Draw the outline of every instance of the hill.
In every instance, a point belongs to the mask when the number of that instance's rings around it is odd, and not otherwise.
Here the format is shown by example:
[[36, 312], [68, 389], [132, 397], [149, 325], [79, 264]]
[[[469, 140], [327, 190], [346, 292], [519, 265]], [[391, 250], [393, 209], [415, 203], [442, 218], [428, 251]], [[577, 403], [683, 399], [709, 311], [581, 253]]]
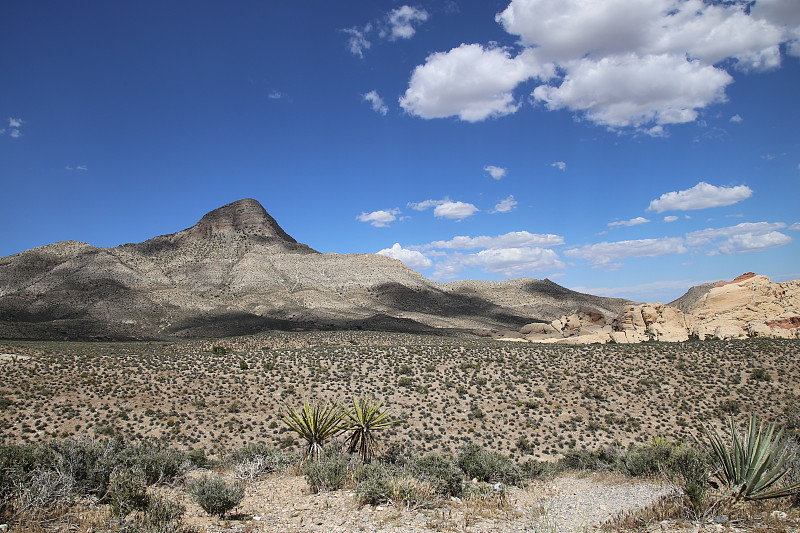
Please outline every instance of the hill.
[[586, 306], [606, 314], [617, 314], [628, 301], [573, 292], [548, 280], [517, 279], [504, 282], [462, 281], [443, 283], [428, 280], [399, 261], [381, 255], [320, 253], [290, 237], [256, 200], [244, 199], [221, 207], [203, 216], [197, 224], [182, 231], [112, 248], [98, 248], [85, 243], [65, 241], [0, 258], [0, 338], [69, 339], [143, 339], [244, 335], [270, 329], [367, 329], [423, 332], [443, 329], [507, 329], [538, 321], [546, 322]]

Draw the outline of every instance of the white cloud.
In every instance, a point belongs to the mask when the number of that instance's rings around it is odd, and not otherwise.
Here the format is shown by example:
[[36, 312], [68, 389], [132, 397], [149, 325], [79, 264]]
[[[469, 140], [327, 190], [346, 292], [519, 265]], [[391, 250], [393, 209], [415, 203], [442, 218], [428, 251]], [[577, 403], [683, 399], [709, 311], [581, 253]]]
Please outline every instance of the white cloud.
[[[697, 110], [710, 104], [725, 100], [724, 87], [733, 81], [732, 77], [724, 71], [697, 61], [688, 61], [683, 56], [660, 55], [640, 56], [630, 53], [597, 59], [581, 58], [567, 64], [567, 73], [560, 86], [542, 85], [534, 89], [532, 97], [542, 102], [551, 110], [566, 108], [571, 110], [584, 112], [587, 118], [596, 123], [614, 128], [638, 127], [654, 123], [658, 125], [689, 122], [697, 118]], [[664, 130], [652, 130], [656, 134], [661, 135]]]
[[692, 210], [731, 205], [750, 197], [754, 191], [747, 186], [743, 185], [732, 187], [718, 187], [705, 182], [701, 182], [687, 190], [665, 193], [658, 199], [651, 201], [647, 211], [654, 211], [658, 213], [670, 210]]
[[425, 10], [412, 7], [407, 5], [404, 5], [399, 8], [392, 10], [388, 15], [389, 28], [388, 38], [392, 40], [399, 39], [410, 39], [415, 33], [414, 23], [425, 22], [429, 16]]
[[441, 218], [461, 220], [473, 215], [479, 211], [477, 207], [470, 203], [446, 201], [434, 208], [434, 216]]
[[419, 211], [423, 211], [428, 209], [442, 204], [448, 200], [434, 200], [430, 199], [421, 202], [415, 203], [408, 203], [407, 206], [412, 209]]
[[519, 107], [511, 92], [529, 78], [556, 79], [553, 84], [535, 87], [533, 97], [550, 109], [570, 109], [598, 124], [615, 129], [632, 128], [657, 136], [667, 136], [664, 125], [697, 120], [699, 110], [725, 100], [725, 87], [733, 81], [726, 68], [749, 71], [776, 68], [781, 64], [780, 46], [784, 43], [789, 54], [800, 54], [800, 23], [796, 7], [790, 7], [791, 0], [772, 0], [717, 2], [698, 0], [511, 0], [506, 9], [495, 17], [508, 33], [519, 36], [523, 50], [513, 58], [507, 52], [472, 44], [429, 56], [425, 64], [416, 68], [401, 104], [411, 113], [424, 118], [459, 116], [462, 120], [475, 121], [514, 113]]
[[637, 217], [632, 219], [624, 221], [617, 221], [608, 223], [608, 227], [623, 226], [629, 227], [647, 223], [651, 221], [643, 217]]
[[14, 138], [18, 138], [22, 135], [20, 129], [24, 121], [18, 118], [13, 118], [9, 117], [8, 120], [8, 129], [4, 128], [0, 129], [0, 135], [4, 134], [7, 132], [10, 137]]
[[465, 265], [478, 268], [488, 272], [499, 273], [508, 277], [516, 277], [521, 276], [529, 272], [562, 269], [566, 266], [560, 261], [555, 251], [549, 249], [530, 247], [522, 247], [520, 248], [504, 248], [483, 250], [475, 254], [461, 256], [461, 262]]
[[371, 105], [372, 110], [385, 116], [388, 112], [388, 108], [385, 104], [382, 98], [378, 95], [377, 91], [373, 90], [363, 95], [363, 100], [369, 102]]
[[689, 250], [684, 245], [682, 237], [670, 238], [660, 238], [599, 243], [566, 250], [564, 254], [569, 257], [587, 260], [596, 266], [605, 266], [629, 257], [655, 257], [685, 253]]
[[757, 222], [755, 223], [743, 223], [733, 226], [718, 228], [710, 228], [689, 233], [686, 234], [686, 242], [688, 246], [694, 247], [705, 246], [719, 239], [728, 239], [744, 235], [762, 235], [773, 232], [780, 229], [786, 228], [786, 224], [780, 223]]
[[562, 171], [564, 171], [566, 168], [566, 163], [562, 161], [559, 161], [552, 163], [550, 166], [557, 168]]
[[521, 54], [515, 58], [511, 57], [509, 51], [503, 48], [485, 48], [477, 44], [464, 44], [447, 52], [435, 53], [427, 57], [425, 64], [416, 67], [412, 74], [408, 89], [398, 102], [409, 113], [426, 119], [456, 116], [465, 121], [474, 122], [517, 112], [519, 105], [511, 92], [519, 83], [534, 76], [542, 75], [548, 70], [535, 61], [533, 54]]
[[367, 35], [372, 31], [372, 24], [368, 24], [362, 28], [354, 27], [341, 30], [350, 36], [348, 40], [348, 48], [352, 54], [357, 56], [363, 59], [365, 50], [371, 49], [371, 42], [367, 39]]
[[669, 216], [665, 216], [663, 219], [664, 222], [669, 223], [673, 222], [678, 220], [679, 217], [678, 216], [670, 215]]
[[800, 231], [800, 223], [794, 223], [786, 229], [794, 231]]
[[509, 195], [507, 198], [497, 203], [491, 213], [506, 213], [511, 211], [517, 206], [518, 202], [514, 199], [513, 195]]
[[739, 123], [743, 122], [743, 118], [738, 114], [734, 114], [730, 119], [730, 121], [735, 123]]
[[709, 255], [743, 253], [757, 252], [772, 248], [783, 246], [792, 242], [792, 238], [787, 235], [776, 231], [760, 234], [746, 233], [734, 235], [729, 238], [718, 246], [716, 250], [709, 251]]
[[564, 236], [549, 234], [536, 234], [525, 231], [518, 231], [496, 236], [481, 236], [475, 237], [457, 236], [448, 241], [435, 241], [421, 247], [425, 249], [434, 248], [464, 250], [483, 248], [489, 249], [514, 248], [550, 247], [564, 244]]
[[362, 222], [368, 222], [375, 227], [388, 227], [389, 224], [397, 219], [397, 215], [400, 214], [400, 210], [396, 208], [395, 209], [374, 211], [370, 213], [363, 212], [355, 218]]
[[[686, 245], [692, 247], [704, 247], [707, 255], [725, 255], [739, 253], [757, 252], [786, 245], [792, 242], [792, 238], [778, 231], [787, 227], [784, 223], [755, 222], [757, 223], [743, 223], [733, 226], [718, 228], [711, 228], [688, 233], [686, 237]], [[793, 229], [794, 225], [787, 229]]]
[[484, 167], [484, 170], [490, 174], [495, 180], [499, 180], [506, 176], [507, 169], [491, 165], [489, 165]]
[[387, 256], [401, 261], [408, 267], [414, 270], [420, 270], [428, 268], [432, 266], [432, 261], [420, 252], [403, 248], [399, 243], [395, 243], [391, 248], [383, 249], [376, 253]]

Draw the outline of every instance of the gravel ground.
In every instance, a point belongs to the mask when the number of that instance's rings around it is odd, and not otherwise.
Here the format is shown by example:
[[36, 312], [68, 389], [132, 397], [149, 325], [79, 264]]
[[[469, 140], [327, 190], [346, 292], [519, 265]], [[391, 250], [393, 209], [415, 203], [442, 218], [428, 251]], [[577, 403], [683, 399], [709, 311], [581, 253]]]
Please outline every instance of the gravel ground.
[[334, 533], [365, 532], [402, 532], [417, 533], [439, 531], [453, 531], [473, 533], [504, 532], [535, 532], [558, 533], [593, 530], [603, 522], [619, 513], [647, 506], [676, 489], [670, 486], [632, 481], [617, 476], [592, 475], [584, 477], [565, 476], [544, 482], [537, 482], [524, 489], [513, 488], [509, 490], [505, 505], [467, 501], [451, 500], [439, 508], [414, 510], [389, 505], [357, 507], [353, 491], [345, 490], [310, 495], [304, 478], [297, 476], [275, 476], [250, 485], [244, 500], [237, 510], [239, 514], [226, 521], [212, 519], [187, 498], [182, 502], [187, 506], [186, 524], [202, 527], [206, 532], [315, 532]]

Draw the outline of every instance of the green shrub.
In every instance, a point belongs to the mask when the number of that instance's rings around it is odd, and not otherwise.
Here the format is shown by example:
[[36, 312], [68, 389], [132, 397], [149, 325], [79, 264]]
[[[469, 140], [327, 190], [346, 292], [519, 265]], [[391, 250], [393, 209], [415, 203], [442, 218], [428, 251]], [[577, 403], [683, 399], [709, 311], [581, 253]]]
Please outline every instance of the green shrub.
[[432, 486], [429, 482], [418, 478], [405, 469], [377, 462], [364, 464], [357, 468], [354, 474], [356, 482], [355, 494], [360, 505], [376, 505], [389, 502], [396, 504], [403, 504], [408, 507], [421, 507], [430, 505], [436, 500], [436, 494]]
[[392, 473], [387, 466], [378, 462], [361, 465], [354, 473], [354, 478], [356, 482], [356, 496], [360, 505], [377, 505], [389, 501], [392, 492], [391, 481]]
[[647, 445], [631, 447], [622, 461], [623, 471], [629, 475], [635, 477], [658, 474], [663, 473], [668, 466], [673, 447], [674, 446], [661, 439], [657, 439]]
[[463, 474], [459, 468], [453, 460], [442, 455], [431, 453], [411, 461], [408, 466], [408, 470], [416, 477], [421, 480], [429, 483], [436, 494], [447, 496], [459, 496], [463, 490]]
[[190, 483], [188, 489], [195, 502], [209, 514], [222, 518], [229, 511], [236, 507], [240, 503], [244, 496], [244, 486], [239, 482], [229, 483], [217, 476], [203, 476]]
[[0, 445], [0, 517], [4, 514], [10, 500], [12, 500], [22, 483], [35, 468], [37, 464], [37, 459], [35, 449], [32, 445]]
[[706, 451], [685, 445], [674, 446], [667, 464], [667, 471], [678, 479], [684, 492], [689, 499], [694, 510], [697, 515], [702, 514], [705, 509], [704, 498], [708, 485], [708, 480], [711, 468], [711, 459]]
[[523, 473], [519, 466], [510, 459], [498, 453], [489, 451], [476, 444], [469, 444], [459, 450], [456, 461], [460, 469], [470, 479], [476, 478], [481, 481], [494, 482], [501, 482], [507, 484], [518, 484], [523, 478]]
[[324, 453], [319, 456], [305, 462], [303, 466], [303, 472], [309, 486], [313, 493], [332, 491], [342, 488], [346, 484], [349, 468], [349, 462], [347, 456], [335, 450]]
[[180, 530], [180, 526], [185, 510], [184, 506], [157, 495], [150, 496], [145, 514], [146, 520], [150, 526], [158, 531], [170, 532]]
[[126, 463], [132, 468], [139, 468], [144, 474], [148, 485], [164, 482], [171, 482], [186, 472], [188, 462], [185, 455], [180, 451], [151, 440], [142, 440], [128, 446], [126, 450]]
[[206, 456], [205, 448], [194, 448], [187, 452], [185, 457], [188, 462], [193, 466], [197, 468], [206, 468], [212, 465], [212, 461]]
[[108, 497], [113, 515], [123, 517], [135, 510], [143, 510], [147, 508], [148, 504], [147, 486], [145, 476], [141, 471], [132, 469], [117, 469], [111, 474], [108, 492]]

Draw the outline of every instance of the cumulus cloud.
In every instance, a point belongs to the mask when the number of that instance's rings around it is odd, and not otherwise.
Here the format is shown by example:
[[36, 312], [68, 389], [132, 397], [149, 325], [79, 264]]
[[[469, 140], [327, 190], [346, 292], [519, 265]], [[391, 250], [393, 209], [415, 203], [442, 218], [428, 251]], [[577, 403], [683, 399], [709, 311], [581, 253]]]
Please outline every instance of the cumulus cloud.
[[388, 112], [388, 108], [381, 97], [378, 95], [377, 91], [373, 90], [363, 95], [362, 96], [364, 101], [369, 102], [371, 106], [372, 110], [385, 116]]
[[400, 209], [396, 208], [395, 209], [385, 210], [380, 210], [368, 213], [363, 212], [355, 218], [362, 222], [367, 222], [376, 227], [388, 227], [391, 222], [395, 221], [400, 213]]
[[668, 223], [672, 222], [677, 221], [679, 217], [672, 215], [668, 215], [670, 216], [665, 216], [663, 219], [664, 222]]
[[377, 252], [378, 254], [400, 260], [408, 267], [414, 270], [420, 270], [428, 268], [432, 266], [432, 261], [419, 251], [411, 250], [403, 248], [399, 243], [395, 243], [391, 248], [383, 249]]
[[525, 231], [518, 231], [496, 236], [480, 236], [476, 237], [462, 236], [457, 236], [447, 241], [435, 241], [423, 246], [422, 249], [430, 249], [434, 248], [443, 249], [466, 250], [482, 248], [490, 249], [513, 248], [528, 248], [537, 247], [546, 248], [564, 244], [564, 236], [549, 234], [536, 234]]
[[733, 226], [718, 228], [710, 228], [689, 233], [686, 234], [686, 242], [688, 246], [697, 247], [708, 245], [717, 240], [722, 239], [729, 239], [745, 235], [764, 235], [785, 228], [787, 224], [781, 223], [756, 222], [754, 223], [743, 223]]
[[[686, 234], [686, 244], [691, 247], [704, 248], [707, 255], [727, 255], [737, 253], [744, 253], [757, 252], [786, 245], [792, 242], [792, 237], [778, 231], [787, 227], [785, 223], [754, 222], [756, 223], [743, 223], [733, 226], [718, 228], [710, 228], [693, 232]], [[788, 229], [793, 229], [792, 225]]]
[[489, 165], [484, 167], [484, 170], [490, 174], [490, 176], [496, 180], [502, 179], [507, 174], [507, 169], [491, 165]]
[[495, 47], [486, 48], [477, 44], [464, 44], [447, 52], [434, 53], [427, 58], [425, 64], [416, 67], [412, 74], [408, 89], [398, 102], [410, 114], [429, 119], [456, 116], [465, 121], [474, 122], [510, 114], [516, 112], [520, 105], [512, 94], [513, 89], [521, 82], [535, 76], [543, 75], [548, 69], [537, 62], [532, 54], [521, 54], [513, 58], [507, 49]]
[[462, 256], [461, 261], [464, 265], [479, 268], [488, 272], [499, 273], [508, 277], [517, 277], [529, 272], [561, 269], [565, 267], [564, 263], [559, 259], [557, 253], [551, 249], [528, 247], [520, 248], [503, 248], [483, 250], [475, 254]]
[[567, 250], [563, 253], [569, 257], [583, 259], [590, 262], [595, 266], [608, 266], [617, 261], [632, 257], [657, 257], [684, 253], [688, 251], [681, 237], [667, 238], [659, 238], [621, 241], [615, 242], [603, 242]]
[[473, 44], [429, 56], [425, 64], [416, 68], [402, 103], [409, 112], [424, 118], [455, 116], [473, 122], [516, 112], [519, 106], [512, 92], [522, 83], [535, 78], [541, 84], [533, 90], [532, 97], [549, 109], [569, 109], [591, 121], [613, 129], [634, 128], [658, 137], [666, 135], [665, 125], [697, 120], [699, 111], [725, 99], [725, 88], [733, 81], [726, 69], [749, 71], [780, 67], [782, 43], [790, 54], [800, 54], [800, 27], [796, 8], [789, 7], [790, 1], [760, 0], [754, 3], [692, 0], [512, 0], [495, 19], [510, 34], [518, 36], [523, 50], [514, 57], [504, 50]]
[[697, 61], [687, 61], [684, 57], [665, 55], [648, 55], [643, 57], [633, 54], [617, 55], [596, 60], [585, 58], [569, 62], [567, 73], [560, 86], [542, 85], [533, 90], [533, 98], [542, 102], [551, 110], [566, 108], [575, 111], [582, 111], [588, 119], [596, 123], [616, 128], [633, 126], [638, 127], [654, 123], [658, 125], [688, 122], [697, 119], [697, 109], [725, 100], [724, 87], [734, 80], [730, 75], [723, 71]]
[[786, 229], [793, 231], [800, 231], [800, 223], [795, 223], [790, 226]]
[[473, 215], [479, 211], [477, 207], [470, 203], [446, 201], [434, 208], [434, 216], [441, 218], [460, 220]]
[[608, 227], [623, 226], [629, 227], [647, 223], [651, 221], [643, 217], [637, 217], [632, 219], [623, 221], [616, 221], [608, 223]]
[[427, 20], [429, 15], [425, 10], [412, 7], [407, 5], [404, 5], [399, 8], [392, 10], [388, 15], [389, 28], [387, 32], [388, 38], [392, 40], [399, 39], [409, 39], [415, 34], [416, 30], [414, 24], [423, 22]]
[[652, 201], [646, 210], [659, 213], [670, 210], [692, 210], [731, 205], [750, 197], [754, 191], [747, 186], [743, 185], [732, 187], [718, 187], [705, 182], [701, 182], [690, 189], [665, 193], [659, 198]]
[[743, 253], [757, 252], [772, 248], [784, 246], [792, 242], [792, 238], [780, 232], [774, 231], [769, 233], [758, 234], [746, 233], [734, 235], [719, 244], [716, 250], [709, 251], [709, 255]]
[[743, 118], [738, 114], [734, 114], [730, 119], [730, 121], [735, 123], [739, 123], [743, 122]]
[[518, 202], [514, 199], [513, 195], [509, 195], [507, 198], [497, 203], [491, 213], [506, 213], [511, 211], [517, 206]]
[[453, 219], [460, 220], [473, 215], [480, 210], [475, 205], [459, 201], [453, 202], [448, 198], [441, 200], [427, 200], [416, 203], [408, 203], [409, 208], [419, 211], [423, 211], [433, 207], [434, 209], [434, 216], [441, 218]]
[[562, 171], [564, 171], [566, 168], [566, 163], [562, 161], [559, 161], [552, 163], [550, 166], [557, 168]]

